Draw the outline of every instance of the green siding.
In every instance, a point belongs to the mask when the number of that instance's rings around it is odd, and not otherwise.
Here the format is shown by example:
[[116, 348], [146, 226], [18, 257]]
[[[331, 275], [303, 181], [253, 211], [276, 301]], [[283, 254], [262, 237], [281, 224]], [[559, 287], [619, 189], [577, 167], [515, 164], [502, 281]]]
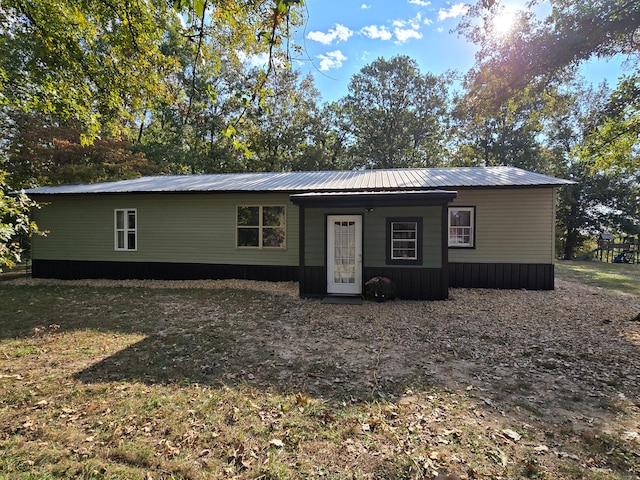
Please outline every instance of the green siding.
[[[135, 195], [84, 195], [47, 197], [39, 200], [44, 204], [41, 211], [35, 212], [40, 228], [51, 231], [47, 237], [34, 239], [33, 257], [37, 259], [154, 262], [170, 262], [261, 265], [298, 265], [298, 208], [290, 203], [287, 194], [139, 194]], [[286, 249], [236, 248], [236, 205], [285, 205], [287, 210], [286, 229]], [[114, 209], [137, 209], [138, 221], [138, 251], [114, 251]]]
[[[44, 206], [34, 213], [40, 228], [51, 231], [48, 236], [34, 238], [33, 259], [92, 261], [164, 262], [298, 266], [298, 208], [290, 203], [288, 194], [272, 193], [212, 193], [189, 194], [68, 195], [35, 197]], [[449, 262], [553, 264], [554, 248], [554, 188], [533, 188], [529, 189], [492, 189], [460, 190], [453, 205], [476, 206], [476, 249], [449, 249]], [[441, 211], [439, 206], [422, 207], [379, 207], [368, 213], [359, 208], [331, 209], [307, 208], [305, 212], [305, 265], [311, 266], [325, 266], [326, 214], [362, 214], [364, 233], [364, 267], [386, 266], [386, 217], [423, 216], [423, 268], [440, 268], [442, 263], [440, 236]], [[236, 244], [236, 209], [237, 205], [285, 205], [287, 210], [286, 249], [237, 249]], [[114, 251], [114, 209], [136, 209], [138, 214], [138, 251]]]
[[395, 268], [440, 268], [442, 263], [441, 232], [441, 206], [431, 206], [427, 207], [404, 207], [400, 208], [384, 207], [377, 207], [371, 212], [365, 212], [360, 208], [334, 210], [336, 209], [309, 208], [305, 209], [305, 266], [324, 266], [326, 262], [326, 225], [326, 215], [355, 214], [363, 215], [363, 263], [365, 267], [386, 267], [386, 217], [423, 217], [423, 265], [400, 267]]
[[551, 264], [554, 258], [555, 206], [554, 188], [535, 188], [531, 189], [458, 190], [458, 196], [451, 206], [476, 206], [476, 232], [474, 249], [465, 249], [449, 248], [449, 262]]

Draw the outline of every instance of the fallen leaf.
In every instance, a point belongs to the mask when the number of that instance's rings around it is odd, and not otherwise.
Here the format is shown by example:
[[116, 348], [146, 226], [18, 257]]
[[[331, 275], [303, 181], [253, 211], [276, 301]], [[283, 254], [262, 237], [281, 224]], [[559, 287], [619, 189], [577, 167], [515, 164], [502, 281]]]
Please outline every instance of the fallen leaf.
[[277, 448], [282, 448], [284, 447], [284, 443], [282, 440], [278, 439], [273, 439], [269, 441], [269, 444]]
[[639, 440], [639, 433], [635, 431], [626, 431], [621, 434], [621, 438], [626, 441]]
[[516, 442], [520, 440], [522, 436], [513, 430], [509, 429], [503, 429], [502, 432], [503, 434], [512, 440]]

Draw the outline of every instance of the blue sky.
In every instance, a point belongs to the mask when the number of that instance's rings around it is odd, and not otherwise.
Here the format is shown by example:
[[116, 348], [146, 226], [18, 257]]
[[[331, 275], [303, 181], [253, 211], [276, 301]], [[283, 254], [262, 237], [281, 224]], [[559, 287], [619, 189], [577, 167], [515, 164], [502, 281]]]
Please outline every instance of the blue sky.
[[[297, 32], [297, 41], [303, 48], [308, 59], [301, 59], [297, 66], [304, 72], [311, 72], [324, 101], [335, 101], [348, 93], [347, 86], [353, 74], [380, 57], [388, 59], [396, 55], [407, 55], [417, 61], [423, 73], [441, 74], [448, 70], [458, 70], [463, 74], [474, 65], [474, 57], [477, 47], [452, 32], [466, 11], [465, 3], [455, 1], [433, 0], [305, 0], [308, 16], [307, 24]], [[591, 82], [598, 83], [605, 78], [614, 83], [620, 72], [619, 62], [592, 62], [581, 69]], [[516, 9], [525, 2], [519, 0], [504, 0], [507, 8]]]

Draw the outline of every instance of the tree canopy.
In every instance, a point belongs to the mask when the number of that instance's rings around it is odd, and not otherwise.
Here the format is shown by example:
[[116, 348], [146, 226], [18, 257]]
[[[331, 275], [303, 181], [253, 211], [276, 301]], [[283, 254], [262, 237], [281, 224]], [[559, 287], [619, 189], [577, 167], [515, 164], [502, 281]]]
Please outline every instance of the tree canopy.
[[447, 87], [449, 82], [446, 77], [421, 73], [416, 62], [406, 56], [397, 56], [388, 60], [381, 58], [362, 68], [360, 72], [354, 75], [349, 84], [349, 93], [344, 100], [345, 114], [350, 124], [355, 143], [352, 151], [363, 166], [382, 168], [418, 166], [440, 166], [444, 161], [445, 114], [448, 108]]
[[541, 16], [535, 12], [548, 2], [533, 0], [527, 10], [518, 12], [513, 26], [509, 32], [501, 34], [496, 31], [495, 20], [503, 11], [504, 7], [495, 0], [482, 0], [473, 7], [464, 21], [459, 24], [458, 31], [481, 47], [477, 55], [477, 90], [483, 86], [487, 76], [502, 79], [497, 88], [492, 91], [495, 100], [501, 100], [528, 87], [543, 87], [567, 70], [575, 69], [581, 62], [595, 57], [602, 58], [624, 55], [637, 64], [640, 47], [636, 38], [640, 28], [640, 4], [635, 0], [550, 0], [548, 14]]
[[476, 65], [471, 74], [470, 95], [481, 99], [484, 104], [497, 108], [522, 93], [539, 94], [567, 83], [574, 76], [579, 66], [589, 59], [618, 57], [625, 59], [631, 73], [621, 78], [607, 105], [593, 123], [584, 143], [591, 146], [583, 151], [594, 158], [598, 167], [637, 168], [637, 160], [640, 149], [640, 80], [638, 73], [640, 62], [640, 3], [635, 0], [551, 0], [547, 3], [539, 0], [528, 3], [528, 9], [517, 14], [515, 23], [508, 33], [496, 32], [496, 20], [505, 8], [495, 0], [481, 0], [469, 12], [468, 17], [458, 26], [458, 31], [481, 47], [476, 57]]
[[[199, 70], [202, 65], [220, 66], [225, 61], [238, 62], [247, 57], [261, 53], [268, 54], [268, 59], [262, 77], [246, 95], [251, 99], [261, 96], [265, 78], [274, 67], [284, 63], [281, 59], [291, 25], [298, 20], [296, 7], [302, 2], [291, 0], [245, 0], [239, 1], [177, 0], [171, 4], [164, 0], [150, 0], [146, 2], [131, 2], [127, 0], [97, 0], [93, 3], [82, 0], [0, 0], [0, 89], [0, 102], [20, 109], [51, 114], [66, 120], [72, 119], [83, 124], [89, 139], [103, 131], [118, 133], [140, 119], [153, 102], [174, 102], [177, 93], [171, 87], [171, 79], [185, 70], [191, 78], [191, 88], [182, 93], [191, 98], [196, 93]], [[179, 48], [186, 54], [178, 55]], [[210, 94], [216, 93], [209, 85]]]

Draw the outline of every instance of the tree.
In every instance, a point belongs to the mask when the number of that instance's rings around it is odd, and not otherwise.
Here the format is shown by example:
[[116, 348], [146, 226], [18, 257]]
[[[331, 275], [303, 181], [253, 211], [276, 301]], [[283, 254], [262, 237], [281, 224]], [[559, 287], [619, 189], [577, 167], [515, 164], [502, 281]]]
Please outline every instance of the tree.
[[[456, 98], [452, 116], [455, 140], [452, 149], [453, 164], [460, 166], [484, 166], [509, 165], [544, 173], [548, 173], [550, 169], [546, 158], [543, 154], [540, 143], [543, 126], [543, 114], [550, 99], [547, 95], [534, 96], [522, 93], [504, 101], [499, 106], [479, 98], [472, 89], [464, 92]], [[468, 87], [473, 80], [473, 70], [468, 76], [463, 86]]]
[[22, 261], [22, 254], [25, 248], [24, 245], [27, 239], [34, 233], [38, 232], [37, 226], [30, 219], [29, 213], [31, 209], [36, 207], [36, 204], [25, 195], [24, 192], [13, 192], [6, 182], [6, 173], [0, 170], [0, 273], [5, 266], [10, 268]]
[[[302, 2], [298, 0], [245, 0], [237, 1], [177, 0], [171, 4], [164, 0], [151, 0], [147, 2], [131, 2], [127, 0], [98, 0], [92, 3], [81, 0], [43, 0], [35, 2], [20, 0], [0, 0], [0, 86], [0, 102], [15, 108], [54, 114], [66, 121], [73, 118], [85, 127], [88, 140], [104, 130], [120, 134], [133, 123], [140, 121], [150, 104], [158, 99], [171, 100], [172, 94], [168, 80], [183, 68], [187, 68], [193, 81], [190, 96], [194, 95], [201, 65], [218, 65], [223, 58], [237, 59], [263, 52], [268, 54], [269, 61], [260, 79], [246, 95], [249, 99], [259, 98], [263, 91], [264, 81], [273, 69], [284, 63], [277, 59], [286, 46], [292, 23], [298, 21], [297, 8]], [[179, 58], [166, 44], [177, 38], [191, 46], [191, 56]], [[224, 47], [217, 50], [205, 47], [212, 44]]]
[[316, 135], [323, 130], [317, 119], [320, 114], [317, 104], [320, 95], [315, 86], [311, 75], [300, 78], [299, 71], [289, 71], [274, 77], [269, 83], [270, 94], [260, 106], [250, 111], [239, 135], [251, 152], [248, 160], [252, 170], [266, 171], [316, 170], [317, 151], [314, 145]]
[[565, 259], [572, 259], [589, 235], [603, 233], [622, 233], [630, 235], [638, 235], [640, 227], [637, 216], [639, 188], [638, 176], [622, 176], [614, 169], [595, 169], [596, 159], [589, 157], [584, 151], [594, 120], [607, 102], [610, 92], [604, 85], [596, 89], [583, 87], [578, 78], [571, 86], [553, 97], [545, 120], [545, 150], [554, 168], [553, 173], [577, 182], [560, 189], [558, 194], [557, 223], [560, 242], [559, 254]]
[[417, 63], [406, 56], [397, 56], [387, 60], [381, 57], [353, 76], [349, 84], [349, 93], [344, 99], [345, 114], [350, 124], [354, 142], [352, 152], [361, 166], [381, 168], [420, 166], [437, 166], [443, 163], [445, 139], [444, 120], [447, 109], [447, 86], [449, 82], [446, 77], [420, 73]]
[[337, 101], [323, 105], [317, 114], [311, 120], [309, 144], [305, 147], [304, 164], [300, 165], [300, 170], [349, 170], [356, 167], [353, 158], [349, 154], [352, 138], [349, 132], [350, 128], [349, 121], [345, 113], [344, 102]]
[[5, 130], [4, 169], [10, 176], [12, 187], [16, 189], [36, 186], [69, 183], [92, 183], [100, 181], [111, 181], [161, 173], [163, 168], [149, 162], [142, 153], [134, 153], [130, 150], [131, 144], [123, 138], [97, 137], [91, 145], [83, 145], [80, 140], [81, 132], [79, 126], [57, 123], [51, 123], [50, 118], [37, 114], [13, 111], [8, 114], [10, 126]]
[[501, 86], [507, 96], [530, 86], [542, 87], [558, 75], [593, 57], [611, 57], [617, 54], [636, 55], [640, 52], [634, 37], [640, 28], [640, 4], [634, 0], [551, 0], [549, 14], [543, 19], [539, 18], [534, 11], [543, 1], [535, 0], [528, 4], [530, 10], [518, 12], [511, 31], [503, 35], [496, 32], [496, 18], [504, 14], [504, 7], [496, 0], [480, 0], [469, 12], [466, 18], [458, 27], [458, 31], [479, 45], [480, 49], [476, 58], [479, 72], [490, 71], [491, 75], [502, 79]]
[[640, 72], [622, 78], [620, 82], [607, 101], [600, 110], [592, 123], [581, 152], [583, 158], [593, 160], [597, 167], [615, 167], [620, 170], [622, 175], [628, 176], [640, 173]]
[[[472, 89], [483, 101], [499, 105], [520, 92], [528, 90], [536, 94], [563, 84], [567, 75], [571, 76], [582, 62], [595, 57], [608, 58], [618, 55], [627, 56], [630, 68], [638, 68], [640, 49], [636, 38], [640, 31], [640, 3], [634, 0], [551, 0], [549, 14], [542, 20], [533, 11], [544, 3], [540, 0], [528, 3], [529, 10], [519, 12], [509, 34], [498, 34], [495, 29], [496, 19], [505, 12], [499, 2], [492, 0], [480, 0], [469, 13], [457, 30], [479, 45], [480, 49], [476, 57], [476, 73]], [[636, 151], [639, 147], [640, 125], [637, 121], [625, 121], [638, 116], [640, 101], [640, 84], [636, 73], [623, 78], [601, 117], [601, 123], [593, 124], [592, 139], [596, 147], [604, 147], [610, 151], [597, 156], [596, 166], [606, 167], [617, 165], [630, 166], [638, 156]], [[620, 98], [626, 98], [627, 107], [621, 108]], [[622, 136], [625, 141], [617, 142]]]

